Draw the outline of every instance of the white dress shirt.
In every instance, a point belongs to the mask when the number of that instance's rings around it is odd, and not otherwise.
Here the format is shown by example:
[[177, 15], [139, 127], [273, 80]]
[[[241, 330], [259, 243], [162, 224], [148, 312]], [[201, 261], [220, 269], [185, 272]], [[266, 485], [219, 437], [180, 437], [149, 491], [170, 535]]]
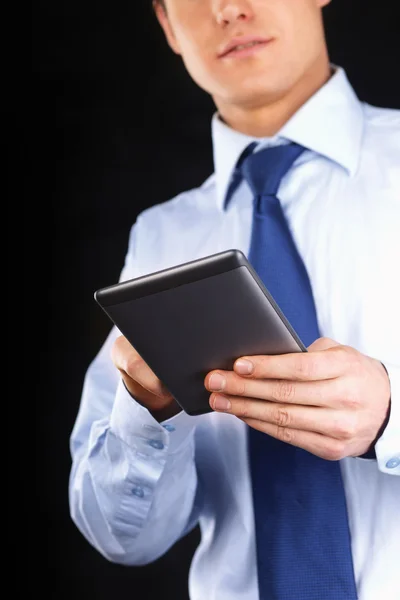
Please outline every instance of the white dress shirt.
[[[308, 147], [282, 181], [279, 196], [294, 239], [310, 275], [321, 333], [384, 362], [391, 380], [392, 402], [390, 420], [375, 447], [377, 459], [347, 458], [341, 460], [352, 540], [352, 549], [359, 600], [400, 600], [400, 275], [400, 111], [373, 107], [358, 100], [342, 68], [337, 67], [333, 76], [287, 123], [276, 137], [260, 140], [265, 146], [293, 141]], [[79, 412], [71, 437], [72, 465], [69, 490], [71, 516], [77, 527], [92, 545], [109, 560], [128, 565], [145, 565], [167, 552], [178, 539], [200, 524], [201, 542], [194, 555], [188, 582], [191, 600], [258, 600], [253, 512], [246, 446], [246, 424], [231, 414], [213, 413], [192, 417], [183, 412], [160, 424], [127, 393], [110, 358], [111, 345], [119, 332], [114, 328], [87, 371]], [[201, 186], [143, 211], [132, 226], [128, 249], [120, 280], [129, 279], [235, 247], [248, 256], [252, 216], [252, 195], [246, 183], [241, 183], [224, 211], [224, 198], [235, 162], [246, 145], [255, 139], [228, 128], [215, 112], [211, 121], [215, 171]]]

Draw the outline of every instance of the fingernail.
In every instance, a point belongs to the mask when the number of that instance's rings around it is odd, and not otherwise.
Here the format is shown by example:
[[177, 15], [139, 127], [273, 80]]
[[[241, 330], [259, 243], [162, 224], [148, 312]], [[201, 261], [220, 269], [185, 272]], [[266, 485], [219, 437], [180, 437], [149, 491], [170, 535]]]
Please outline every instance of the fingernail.
[[249, 361], [244, 359], [240, 359], [235, 363], [235, 367], [236, 371], [240, 374], [249, 374], [254, 370], [254, 366], [252, 362]]
[[213, 374], [212, 374], [209, 380], [209, 388], [213, 390], [218, 391], [222, 390], [225, 386], [226, 381], [224, 377], [219, 374], [215, 373]]
[[229, 410], [231, 407], [231, 402], [225, 397], [220, 395], [216, 395], [214, 399], [213, 405], [213, 409], [222, 411]]

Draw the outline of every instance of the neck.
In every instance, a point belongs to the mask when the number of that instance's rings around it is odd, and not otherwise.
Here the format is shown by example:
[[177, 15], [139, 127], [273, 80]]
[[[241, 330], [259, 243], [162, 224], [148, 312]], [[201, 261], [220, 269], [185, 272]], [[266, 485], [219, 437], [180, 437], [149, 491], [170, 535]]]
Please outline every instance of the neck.
[[234, 130], [253, 137], [273, 137], [308, 99], [318, 91], [329, 79], [332, 75], [328, 57], [323, 60], [303, 75], [297, 83], [287, 92], [267, 98], [258, 99], [245, 105], [230, 104], [214, 98], [221, 119]]

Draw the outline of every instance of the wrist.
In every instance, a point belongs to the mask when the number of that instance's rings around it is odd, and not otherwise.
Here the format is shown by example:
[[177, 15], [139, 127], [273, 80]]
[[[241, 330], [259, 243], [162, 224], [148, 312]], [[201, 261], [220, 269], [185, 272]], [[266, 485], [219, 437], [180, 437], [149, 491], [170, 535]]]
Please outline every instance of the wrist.
[[[370, 445], [366, 452], [359, 456], [359, 458], [376, 459], [375, 446], [382, 435], [388, 424], [390, 419], [391, 407], [391, 397], [389, 397], [389, 400], [385, 418], [380, 426], [376, 436]], [[386, 372], [389, 381], [389, 375], [385, 365], [381, 363]]]

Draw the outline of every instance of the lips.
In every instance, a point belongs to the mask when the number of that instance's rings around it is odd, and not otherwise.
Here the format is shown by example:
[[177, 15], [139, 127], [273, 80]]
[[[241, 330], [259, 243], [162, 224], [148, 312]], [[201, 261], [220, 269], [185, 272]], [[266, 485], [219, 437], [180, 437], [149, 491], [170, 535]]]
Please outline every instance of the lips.
[[264, 45], [272, 40], [268, 38], [256, 36], [244, 36], [233, 39], [222, 48], [218, 54], [218, 58], [222, 58], [228, 55], [233, 51], [242, 49], [244, 50], [243, 46], [247, 48], [251, 48], [260, 45]]

